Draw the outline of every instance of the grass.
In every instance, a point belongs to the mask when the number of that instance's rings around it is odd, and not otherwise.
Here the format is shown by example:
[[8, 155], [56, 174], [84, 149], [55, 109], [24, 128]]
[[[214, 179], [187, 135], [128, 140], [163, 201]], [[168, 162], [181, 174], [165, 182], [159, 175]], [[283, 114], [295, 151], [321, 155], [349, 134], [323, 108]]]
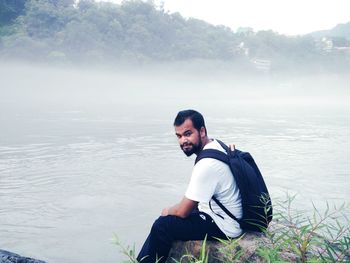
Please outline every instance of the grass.
[[187, 263], [209, 263], [209, 252], [206, 248], [206, 245], [207, 235], [203, 241], [203, 242], [202, 246], [200, 250], [199, 256], [198, 258], [193, 255], [189, 254], [186, 254], [181, 257], [180, 260], [173, 259], [174, 263], [181, 263], [185, 261]]
[[[219, 240], [220, 244], [220, 261], [225, 263], [244, 262], [275, 262], [273, 263], [286, 262], [315, 263], [322, 262], [345, 262], [350, 263], [350, 222], [348, 217], [350, 208], [349, 204], [345, 204], [338, 206], [326, 204], [326, 208], [321, 212], [314, 204], [311, 212], [299, 210], [292, 206], [296, 196], [288, 195], [283, 201], [275, 200], [273, 208], [274, 210], [274, 218], [269, 228], [264, 230], [264, 238], [259, 239], [253, 255], [247, 255], [247, 251], [239, 245], [240, 239], [244, 239], [244, 236], [237, 239]], [[203, 242], [199, 255], [197, 257], [188, 253], [177, 260], [173, 259], [173, 263], [210, 263], [206, 239]], [[124, 262], [138, 263], [135, 256], [135, 247], [125, 247], [115, 238], [115, 243], [121, 248], [121, 252], [129, 259]]]
[[275, 221], [280, 225], [275, 229], [267, 230], [265, 235], [269, 238], [271, 245], [271, 250], [277, 250], [280, 257], [285, 253], [293, 254], [297, 262], [350, 262], [350, 224], [347, 215], [349, 215], [349, 205], [344, 204], [340, 206], [331, 206], [327, 202], [325, 211], [321, 212], [313, 203], [313, 209], [311, 213], [304, 211], [300, 211], [293, 209], [292, 204], [296, 196], [287, 196], [286, 200], [281, 202], [277, 202], [276, 208]]

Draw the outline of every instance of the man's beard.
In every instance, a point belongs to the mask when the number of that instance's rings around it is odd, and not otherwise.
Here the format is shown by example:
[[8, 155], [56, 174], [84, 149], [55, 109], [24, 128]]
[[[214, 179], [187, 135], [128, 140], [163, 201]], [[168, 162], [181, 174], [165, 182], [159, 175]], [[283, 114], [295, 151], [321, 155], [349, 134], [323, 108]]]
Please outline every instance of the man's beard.
[[[186, 156], [190, 156], [194, 153], [199, 153], [199, 152], [202, 148], [202, 142], [199, 137], [198, 143], [197, 144], [189, 143], [191, 142], [185, 143], [180, 146], [183, 151], [186, 155]], [[192, 146], [192, 147], [188, 149], [183, 149], [187, 146]]]

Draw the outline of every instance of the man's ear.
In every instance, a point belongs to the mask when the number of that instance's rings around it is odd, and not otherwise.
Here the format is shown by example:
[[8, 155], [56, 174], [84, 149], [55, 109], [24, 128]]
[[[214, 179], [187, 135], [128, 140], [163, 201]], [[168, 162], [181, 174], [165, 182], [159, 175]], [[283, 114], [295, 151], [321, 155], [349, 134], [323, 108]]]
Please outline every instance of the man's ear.
[[200, 137], [203, 138], [206, 136], [206, 129], [203, 127], [201, 127], [200, 130]]

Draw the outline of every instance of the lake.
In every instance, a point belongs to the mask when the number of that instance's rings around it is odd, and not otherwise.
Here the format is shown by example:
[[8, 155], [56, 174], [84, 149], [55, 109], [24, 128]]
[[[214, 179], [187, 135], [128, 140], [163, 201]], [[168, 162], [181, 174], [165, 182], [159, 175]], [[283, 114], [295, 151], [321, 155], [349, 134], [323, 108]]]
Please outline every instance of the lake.
[[0, 237], [0, 248], [51, 262], [121, 262], [124, 258], [111, 240], [115, 233], [126, 246], [135, 244], [138, 251], [146, 236], [152, 223], [159, 215], [162, 209], [179, 201], [182, 197], [190, 177], [194, 157], [187, 158], [178, 147], [172, 123], [178, 111], [187, 108], [193, 108], [202, 112], [206, 120], [209, 137], [220, 139], [252, 154], [260, 168], [273, 198], [283, 198], [287, 192], [298, 195], [294, 206], [305, 209], [311, 208], [313, 203], [322, 210], [327, 202], [338, 205], [350, 199], [350, 161], [350, 112], [348, 83], [349, 77], [336, 75], [308, 76], [301, 77], [261, 76], [256, 79], [224, 74], [189, 73], [178, 68], [176, 73], [159, 69], [131, 71], [94, 71], [90, 69], [73, 70], [17, 65], [1, 65], [0, 70]]

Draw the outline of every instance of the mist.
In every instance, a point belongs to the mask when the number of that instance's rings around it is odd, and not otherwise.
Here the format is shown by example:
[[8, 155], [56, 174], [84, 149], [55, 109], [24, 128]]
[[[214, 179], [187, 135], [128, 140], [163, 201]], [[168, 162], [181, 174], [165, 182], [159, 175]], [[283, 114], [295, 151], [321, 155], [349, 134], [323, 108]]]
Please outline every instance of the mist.
[[233, 104], [258, 109], [263, 107], [272, 108], [287, 107], [291, 110], [302, 107], [312, 110], [312, 108], [332, 107], [347, 110], [349, 95], [348, 85], [350, 78], [348, 74], [323, 73], [299, 74], [284, 72], [279, 74], [275, 73], [256, 73], [238, 72], [233, 68], [226, 67], [218, 68], [218, 64], [211, 65], [195, 62], [151, 64], [138, 66], [104, 68], [98, 67], [76, 67], [41, 65], [32, 65], [21, 63], [14, 63], [0, 64], [1, 82], [1, 104], [3, 116], [5, 112], [33, 111], [39, 114], [43, 114], [53, 111], [85, 111], [93, 114], [120, 115], [136, 114], [142, 111], [142, 106], [155, 111], [164, 110], [173, 111], [181, 108], [210, 107], [224, 110], [226, 104]]
[[[233, 69], [203, 62], [194, 61], [186, 63], [173, 63], [151, 64], [139, 66], [106, 68], [96, 67], [68, 67], [44, 65], [33, 65], [22, 63], [9, 63], [0, 65], [1, 91], [0, 101], [2, 125], [2, 135], [0, 139], [4, 144], [8, 144], [8, 136], [18, 133], [18, 141], [28, 128], [44, 135], [48, 131], [52, 132], [73, 113], [80, 118], [99, 120], [123, 120], [132, 122], [137, 119], [146, 119], [153, 117], [168, 119], [169, 129], [174, 114], [181, 109], [192, 108], [200, 110], [207, 114], [229, 118], [239, 117], [239, 114], [253, 114], [257, 117], [273, 114], [311, 115], [327, 115], [335, 112], [347, 114], [349, 110], [349, 75], [329, 73], [321, 74], [292, 74], [249, 73], [237, 72]], [[18, 116], [25, 119], [33, 118], [38, 120], [38, 126], [25, 128], [25, 123], [15, 121]]]
[[[265, 179], [274, 198], [283, 196], [286, 191], [298, 194], [300, 198], [297, 204], [307, 206], [304, 200], [311, 200], [322, 207], [325, 201], [340, 202], [349, 198], [348, 187], [342, 178], [348, 176], [349, 166], [346, 160], [350, 147], [346, 147], [349, 121], [349, 76], [343, 73], [307, 74], [257, 72], [253, 73], [241, 72], [224, 63], [212, 63], [200, 61], [182, 63], [159, 63], [117, 67], [65, 66], [13, 62], [0, 65], [0, 158], [2, 205], [0, 224], [5, 229], [0, 231], [4, 249], [50, 261], [98, 262], [103, 253], [105, 262], [121, 261], [123, 257], [110, 240], [115, 232], [125, 242], [140, 247], [149, 227], [162, 208], [179, 200], [184, 192], [194, 160], [184, 157], [177, 145], [172, 124], [173, 118], [180, 109], [195, 108], [205, 115], [209, 136], [221, 139], [253, 153], [263, 172]], [[321, 177], [315, 188], [307, 183]], [[338, 189], [336, 193], [327, 190], [330, 186]], [[335, 167], [336, 162], [344, 165]]]

